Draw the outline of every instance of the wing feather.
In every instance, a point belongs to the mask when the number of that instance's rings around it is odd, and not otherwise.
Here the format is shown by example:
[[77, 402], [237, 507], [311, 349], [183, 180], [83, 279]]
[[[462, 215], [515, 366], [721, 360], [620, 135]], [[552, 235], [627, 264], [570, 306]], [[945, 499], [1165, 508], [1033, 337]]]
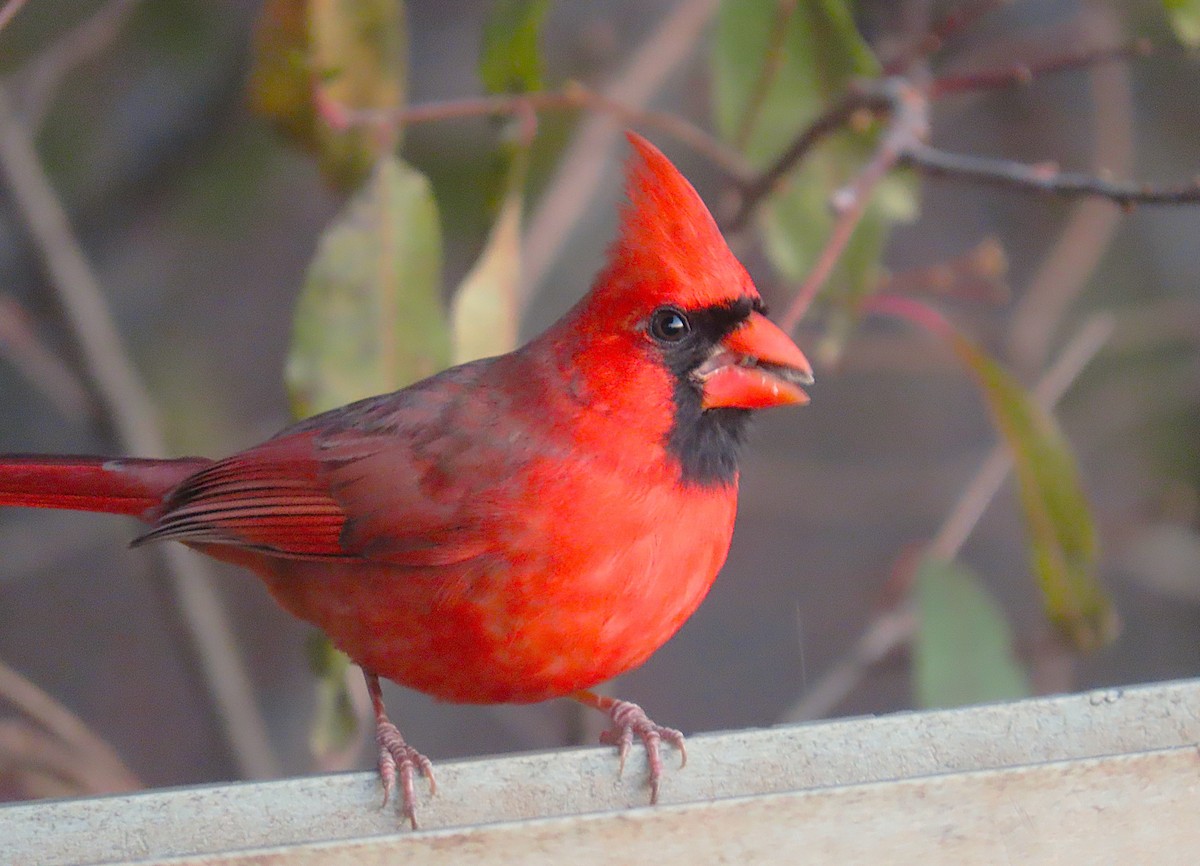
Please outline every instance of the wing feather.
[[411, 567], [437, 567], [467, 561], [494, 549], [494, 524], [478, 518], [484, 491], [501, 483], [510, 468], [468, 429], [495, 417], [491, 409], [460, 399], [487, 362], [453, 369], [412, 389], [370, 399], [303, 422], [256, 447], [201, 468], [172, 491], [158, 520], [135, 544], [161, 540], [240, 546], [287, 558], [312, 559], [366, 559]]
[[164, 540], [235, 545], [266, 551], [279, 556], [301, 558], [345, 558], [354, 554], [342, 548], [341, 535], [347, 520], [346, 510], [335, 500], [324, 481], [309, 436], [297, 436], [268, 443], [211, 465], [185, 480], [170, 496], [163, 513], [149, 532], [136, 539], [135, 544]]

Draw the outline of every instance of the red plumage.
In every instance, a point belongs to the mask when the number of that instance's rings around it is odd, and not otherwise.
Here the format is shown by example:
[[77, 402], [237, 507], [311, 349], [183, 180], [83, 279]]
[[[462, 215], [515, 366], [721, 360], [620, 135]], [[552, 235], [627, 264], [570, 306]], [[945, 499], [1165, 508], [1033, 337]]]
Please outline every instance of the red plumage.
[[203, 458], [186, 458], [174, 460], [136, 459], [117, 459], [101, 457], [40, 455], [0, 455], [0, 507], [55, 508], [129, 515], [150, 521], [158, 514], [165, 493], [194, 472], [211, 462]]
[[407, 814], [412, 818], [412, 774], [429, 763], [405, 745], [382, 711], [377, 675], [455, 702], [528, 702], [569, 695], [611, 713], [618, 738], [626, 726], [651, 747], [652, 795], [658, 789], [658, 736], [682, 742], [676, 732], [657, 727], [635, 706], [582, 691], [640, 664], [674, 633], [704, 598], [725, 558], [733, 529], [737, 492], [736, 447], [747, 409], [807, 401], [798, 386], [811, 380], [807, 361], [790, 340], [763, 317], [759, 295], [691, 186], [654, 147], [631, 134], [634, 149], [620, 233], [591, 291], [556, 326], [514, 353], [454, 368], [395, 393], [369, 399], [305, 420], [256, 447], [216, 462], [34, 457], [0, 457], [0, 506], [60, 507], [134, 515], [151, 527], [137, 541], [177, 540], [257, 572], [282, 607], [319, 627], [365, 671], [376, 703], [385, 791], [399, 764]]

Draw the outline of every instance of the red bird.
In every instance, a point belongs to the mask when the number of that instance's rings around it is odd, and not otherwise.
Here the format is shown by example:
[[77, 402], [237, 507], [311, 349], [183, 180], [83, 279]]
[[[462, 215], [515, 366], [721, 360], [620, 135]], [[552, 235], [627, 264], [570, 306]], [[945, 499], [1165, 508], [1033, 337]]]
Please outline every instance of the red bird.
[[132, 515], [150, 526], [133, 544], [172, 539], [256, 573], [283, 608], [320, 628], [363, 669], [374, 708], [385, 802], [399, 779], [405, 814], [415, 827], [414, 775], [432, 776], [429, 760], [408, 745], [384, 712], [379, 676], [454, 703], [534, 702], [566, 696], [608, 713], [613, 724], [601, 741], [619, 746], [622, 763], [635, 735], [648, 749], [652, 803], [658, 796], [661, 739], [684, 749], [680, 732], [654, 724], [637, 705], [585, 691], [642, 663], [677, 631], [705, 597], [726, 557], [734, 525], [738, 481], [737, 452], [750, 409], [808, 402], [799, 385], [812, 383], [810, 365], [795, 344], [765, 317], [762, 299], [695, 191], [655, 146], [631, 133], [635, 153], [627, 168], [628, 203], [605, 267], [586, 296], [554, 326], [516, 352], [452, 368], [395, 393], [369, 398], [300, 422], [264, 443], [222, 460], [27, 456], [0, 456], [0, 506], [59, 508]]

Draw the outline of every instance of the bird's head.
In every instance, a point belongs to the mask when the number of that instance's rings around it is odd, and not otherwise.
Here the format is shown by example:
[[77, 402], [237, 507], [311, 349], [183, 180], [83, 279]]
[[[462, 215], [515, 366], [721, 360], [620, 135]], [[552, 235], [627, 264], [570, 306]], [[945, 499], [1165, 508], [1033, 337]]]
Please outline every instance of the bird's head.
[[748, 410], [809, 402], [801, 386], [812, 383], [812, 367], [796, 344], [766, 317], [763, 302], [747, 272], [728, 247], [713, 218], [692, 186], [659, 150], [639, 135], [627, 134], [634, 151], [626, 166], [627, 203], [606, 265], [590, 291], [565, 321], [562, 333], [571, 335], [573, 365], [583, 373], [592, 401], [623, 411], [649, 435], [658, 435], [681, 464], [684, 479], [703, 484], [726, 483], [736, 479], [736, 449]]

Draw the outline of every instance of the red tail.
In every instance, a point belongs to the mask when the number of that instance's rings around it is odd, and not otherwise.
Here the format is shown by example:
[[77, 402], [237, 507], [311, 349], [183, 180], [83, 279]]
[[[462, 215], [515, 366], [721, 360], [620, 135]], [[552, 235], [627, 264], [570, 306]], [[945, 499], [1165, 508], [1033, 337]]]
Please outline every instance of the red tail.
[[186, 478], [212, 461], [202, 458], [187, 458], [171, 460], [133, 459], [77, 456], [21, 455], [0, 455], [0, 506], [64, 509], [129, 515], [149, 520], [161, 505], [166, 494]]

